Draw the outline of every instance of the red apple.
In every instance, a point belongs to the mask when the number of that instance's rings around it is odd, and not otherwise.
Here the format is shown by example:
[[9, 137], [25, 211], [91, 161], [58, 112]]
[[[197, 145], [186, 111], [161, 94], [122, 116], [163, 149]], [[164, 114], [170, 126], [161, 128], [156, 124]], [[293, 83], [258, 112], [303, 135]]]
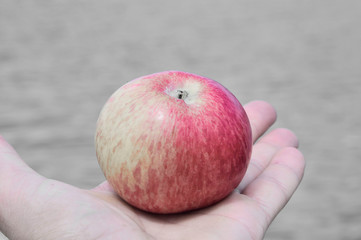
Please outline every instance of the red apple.
[[213, 80], [192, 74], [178, 71], [168, 71], [141, 77], [129, 82], [118, 89], [109, 99], [101, 111], [97, 124], [96, 133], [96, 152], [99, 164], [107, 180], [123, 200], [140, 209], [155, 213], [177, 213], [205, 207], [214, 204], [227, 196], [238, 186], [244, 175], [249, 162], [252, 146], [250, 123], [244, 109], [234, 95], [220, 84]]

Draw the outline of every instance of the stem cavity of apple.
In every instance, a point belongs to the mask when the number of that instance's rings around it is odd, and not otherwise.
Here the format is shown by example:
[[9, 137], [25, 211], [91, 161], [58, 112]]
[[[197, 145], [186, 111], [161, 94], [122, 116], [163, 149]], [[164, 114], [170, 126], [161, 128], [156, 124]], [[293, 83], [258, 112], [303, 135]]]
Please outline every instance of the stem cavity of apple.
[[185, 101], [188, 97], [188, 95], [189, 95], [187, 91], [179, 89], [175, 89], [173, 90], [168, 92], [167, 94], [177, 99]]
[[187, 98], [188, 94], [189, 93], [183, 90], [179, 90], [179, 88], [176, 93], [177, 93], [177, 98], [183, 100], [186, 98]]

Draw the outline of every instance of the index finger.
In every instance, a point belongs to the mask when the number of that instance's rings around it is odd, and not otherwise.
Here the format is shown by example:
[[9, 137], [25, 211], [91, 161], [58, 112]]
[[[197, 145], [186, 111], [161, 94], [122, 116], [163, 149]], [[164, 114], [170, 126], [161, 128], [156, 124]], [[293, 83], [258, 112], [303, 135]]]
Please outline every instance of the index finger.
[[253, 101], [243, 106], [246, 112], [249, 119], [252, 131], [252, 137], [253, 143], [268, 130], [276, 120], [277, 116], [276, 112], [272, 105], [267, 102], [257, 100], [259, 101]]

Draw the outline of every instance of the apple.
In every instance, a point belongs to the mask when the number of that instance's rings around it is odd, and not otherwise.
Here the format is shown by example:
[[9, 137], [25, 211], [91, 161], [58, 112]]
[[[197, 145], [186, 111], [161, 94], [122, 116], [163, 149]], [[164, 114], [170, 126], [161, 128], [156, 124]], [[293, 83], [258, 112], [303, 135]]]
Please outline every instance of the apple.
[[189, 73], [177, 71], [166, 71], [141, 77], [131, 81], [122, 86], [111, 96], [102, 109], [97, 123], [95, 141], [97, 160], [107, 180], [121, 198], [134, 207], [148, 212], [165, 214], [189, 211], [209, 206], [218, 202], [231, 193], [239, 184], [245, 174], [250, 158], [252, 146], [251, 127], [247, 116], [242, 106], [232, 93], [216, 81], [204, 77]]

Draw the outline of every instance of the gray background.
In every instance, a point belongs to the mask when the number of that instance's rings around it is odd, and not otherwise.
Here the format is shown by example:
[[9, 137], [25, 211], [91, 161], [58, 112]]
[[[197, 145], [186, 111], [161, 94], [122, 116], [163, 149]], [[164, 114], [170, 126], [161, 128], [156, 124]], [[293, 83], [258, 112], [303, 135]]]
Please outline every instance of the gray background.
[[100, 109], [112, 92], [129, 80], [150, 73], [173, 69], [204, 75], [220, 82], [232, 91], [243, 104], [254, 99], [265, 99], [274, 105], [278, 112], [279, 120], [275, 127], [286, 127], [291, 129], [299, 136], [301, 148], [308, 162], [304, 181], [292, 199], [267, 232], [266, 239], [361, 239], [361, 153], [360, 149], [361, 55], [361, 2], [328, 0], [310, 1], [246, 1], [242, 0], [122, 1], [41, 0], [15, 1], [0, 0], [0, 133], [10, 142], [29, 165], [44, 176], [87, 188], [95, 186], [104, 179], [96, 160], [93, 143], [95, 125]]

